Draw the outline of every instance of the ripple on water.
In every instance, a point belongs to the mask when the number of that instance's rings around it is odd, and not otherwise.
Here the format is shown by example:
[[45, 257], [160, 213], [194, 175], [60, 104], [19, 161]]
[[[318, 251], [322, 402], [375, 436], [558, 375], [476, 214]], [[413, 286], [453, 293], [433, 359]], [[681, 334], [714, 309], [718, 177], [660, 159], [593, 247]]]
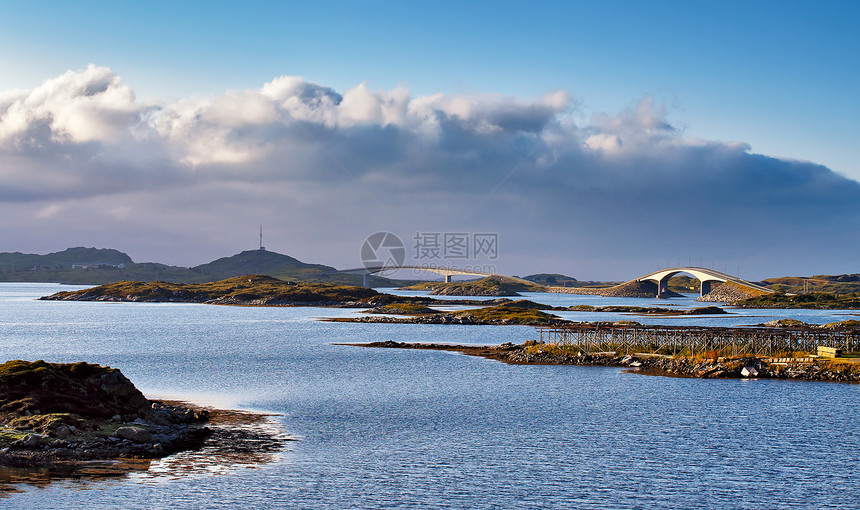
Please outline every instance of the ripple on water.
[[[213, 477], [207, 474], [151, 479], [134, 477], [88, 485], [82, 492], [76, 482], [33, 489], [2, 500], [10, 508], [344, 508], [855, 508], [860, 482], [856, 452], [860, 450], [859, 385], [781, 381], [705, 380], [640, 376], [605, 367], [515, 366], [446, 352], [367, 349], [331, 344], [383, 340], [482, 344], [525, 341], [533, 336], [532, 328], [353, 324], [313, 322], [328, 310], [198, 306], [145, 307], [128, 304], [4, 301], [4, 285], [0, 285], [0, 352], [7, 358], [97, 362], [116, 366], [148, 394], [207, 395], [246, 407], [282, 414], [273, 418], [289, 433], [301, 438], [273, 462], [256, 469], [241, 467]], [[27, 292], [48, 294], [56, 290], [44, 285]], [[762, 322], [771, 318], [748, 317], [743, 320]], [[78, 328], [74, 322], [96, 324]]]

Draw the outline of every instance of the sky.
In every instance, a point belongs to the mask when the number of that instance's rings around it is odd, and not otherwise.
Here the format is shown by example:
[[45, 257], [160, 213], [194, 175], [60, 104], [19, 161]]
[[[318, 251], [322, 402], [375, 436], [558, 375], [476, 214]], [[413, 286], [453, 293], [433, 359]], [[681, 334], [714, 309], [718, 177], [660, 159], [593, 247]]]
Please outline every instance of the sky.
[[[668, 265], [705, 265], [747, 278], [859, 272], [860, 152], [855, 126], [860, 108], [860, 36], [855, 29], [860, 9], [851, 2], [616, 1], [594, 2], [343, 2], [309, 3], [269, 2], [0, 2], [0, 251], [46, 253], [72, 246], [113, 247], [136, 260], [192, 266], [257, 246], [260, 223], [267, 249], [344, 269], [360, 266], [362, 242], [375, 232], [390, 232], [402, 239], [410, 263], [485, 267], [507, 275], [557, 271], [581, 279], [625, 280]], [[445, 240], [468, 239], [470, 251], [445, 253]], [[475, 253], [475, 238], [497, 240], [493, 252]]]

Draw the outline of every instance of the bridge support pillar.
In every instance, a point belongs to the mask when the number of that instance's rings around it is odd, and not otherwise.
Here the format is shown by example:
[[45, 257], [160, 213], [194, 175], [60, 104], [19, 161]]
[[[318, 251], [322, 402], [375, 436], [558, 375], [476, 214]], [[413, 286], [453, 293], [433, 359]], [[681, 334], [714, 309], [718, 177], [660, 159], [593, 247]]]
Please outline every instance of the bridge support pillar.
[[363, 286], [369, 288], [370, 286], [369, 282], [370, 278], [370, 273], [364, 273], [363, 278]]
[[657, 284], [657, 293], [655, 297], [660, 298], [663, 293], [663, 292], [668, 290], [668, 286], [669, 276], [667, 276], [658, 281]]
[[712, 281], [708, 280], [709, 281], [700, 281], [700, 297], [703, 297], [711, 292], [711, 287]]
[[453, 275], [447, 274], [445, 276], [445, 283], [451, 283], [451, 276]]

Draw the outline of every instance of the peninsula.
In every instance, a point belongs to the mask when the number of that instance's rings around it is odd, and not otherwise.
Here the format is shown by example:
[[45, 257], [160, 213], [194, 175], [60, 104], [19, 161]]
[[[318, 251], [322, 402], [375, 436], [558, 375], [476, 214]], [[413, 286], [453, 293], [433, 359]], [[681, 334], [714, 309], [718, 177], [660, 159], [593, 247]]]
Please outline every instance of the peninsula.
[[510, 364], [525, 365], [566, 365], [624, 367], [635, 373], [676, 377], [713, 378], [763, 378], [847, 382], [860, 382], [860, 364], [851, 360], [826, 359], [815, 357], [791, 358], [780, 358], [745, 356], [732, 358], [722, 357], [691, 357], [660, 355], [640, 353], [625, 355], [620, 355], [614, 352], [600, 352], [590, 353], [568, 349], [555, 345], [529, 341], [522, 344], [505, 343], [497, 346], [457, 345], [429, 343], [406, 343], [391, 341], [340, 344], [357, 347], [435, 350], [456, 352], [467, 355], [482, 357]]

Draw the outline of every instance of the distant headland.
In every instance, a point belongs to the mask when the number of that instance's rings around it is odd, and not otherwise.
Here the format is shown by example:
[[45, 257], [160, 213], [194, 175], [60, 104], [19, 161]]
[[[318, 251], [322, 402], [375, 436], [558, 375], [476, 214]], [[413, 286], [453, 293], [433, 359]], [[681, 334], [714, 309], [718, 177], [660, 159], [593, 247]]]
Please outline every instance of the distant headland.
[[826, 275], [770, 278], [757, 282], [749, 282], [706, 268], [667, 268], [627, 282], [582, 281], [559, 273], [538, 273], [520, 278], [495, 275], [469, 281], [433, 282], [388, 279], [374, 274], [363, 275], [354, 270], [342, 271], [327, 265], [303, 262], [293, 257], [262, 249], [248, 250], [193, 267], [182, 267], [153, 262], [136, 263], [126, 254], [118, 250], [77, 247], [50, 254], [0, 253], [0, 281], [15, 282], [44, 282], [93, 285], [114, 283], [124, 281], [194, 284], [209, 283], [251, 274], [265, 275], [286, 281], [321, 284], [379, 287], [400, 287], [417, 290], [428, 290], [435, 295], [518, 297], [523, 292], [547, 292], [598, 295], [614, 297], [675, 297], [682, 293], [700, 292], [700, 300], [754, 307], [807, 308], [858, 308], [860, 296], [860, 274]]

